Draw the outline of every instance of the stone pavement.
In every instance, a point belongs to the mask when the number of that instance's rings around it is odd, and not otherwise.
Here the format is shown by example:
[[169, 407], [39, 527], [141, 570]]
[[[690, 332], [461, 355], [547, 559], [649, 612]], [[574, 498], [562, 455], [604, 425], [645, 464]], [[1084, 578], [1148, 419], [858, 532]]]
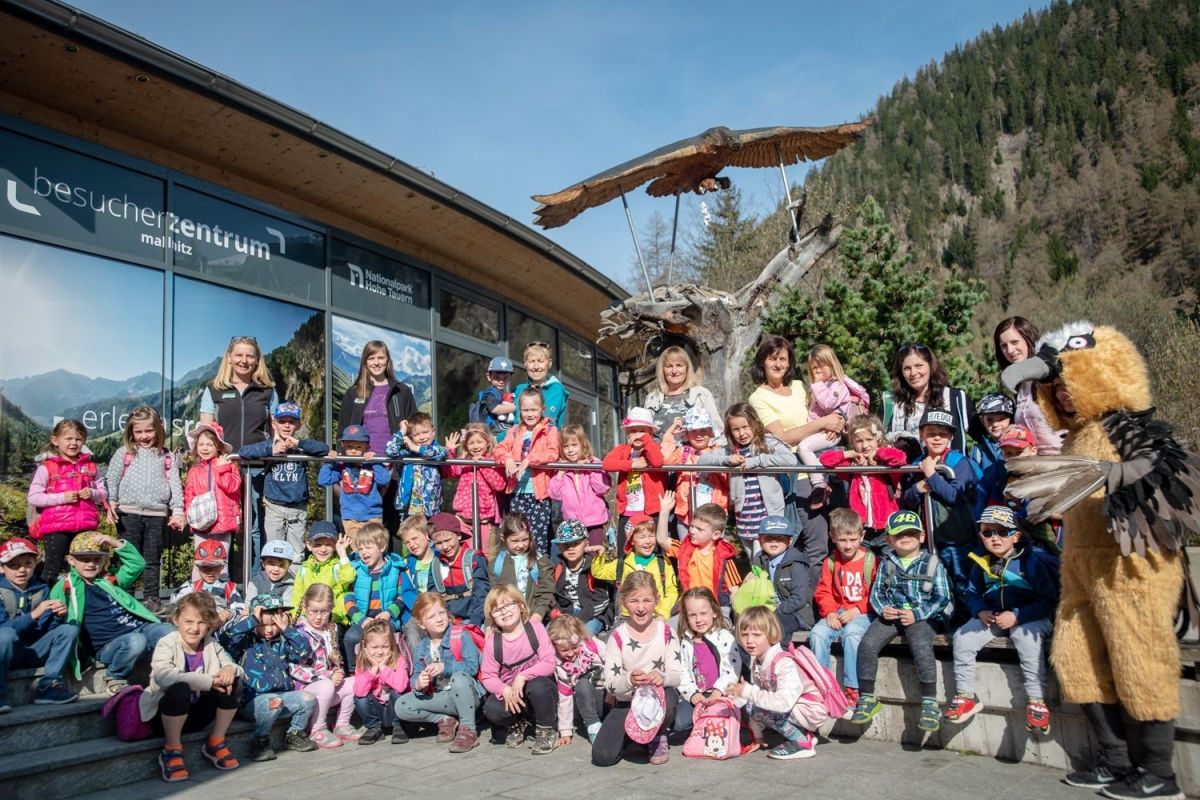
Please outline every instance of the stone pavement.
[[387, 740], [371, 746], [348, 745], [338, 749], [306, 753], [281, 753], [278, 760], [264, 764], [246, 764], [230, 773], [220, 773], [206, 765], [183, 784], [148, 781], [76, 797], [130, 800], [171, 797], [183, 800], [300, 800], [325, 796], [333, 800], [379, 799], [414, 793], [423, 800], [486, 798], [561, 798], [565, 800], [686, 797], [696, 795], [723, 800], [767, 800], [801, 793], [821, 798], [946, 800], [1002, 798], [1016, 800], [1081, 800], [1098, 795], [1061, 784], [1061, 771], [941, 750], [907, 750], [899, 744], [866, 740], [854, 742], [822, 741], [811, 760], [775, 762], [758, 753], [723, 763], [684, 759], [674, 747], [668, 765], [651, 768], [643, 756], [604, 770], [590, 765], [588, 745], [577, 738], [571, 745], [545, 757], [484, 742], [469, 755], [452, 755], [430, 735], [416, 738], [406, 745], [391, 745]]

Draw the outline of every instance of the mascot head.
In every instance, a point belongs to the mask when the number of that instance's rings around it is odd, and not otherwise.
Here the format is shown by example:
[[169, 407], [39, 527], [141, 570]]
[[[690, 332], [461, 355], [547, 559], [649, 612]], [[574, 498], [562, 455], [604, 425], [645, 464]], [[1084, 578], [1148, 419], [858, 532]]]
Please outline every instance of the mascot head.
[[[1076, 430], [1114, 411], [1143, 411], [1152, 405], [1146, 365], [1140, 353], [1127, 337], [1111, 326], [1095, 326], [1086, 321], [1077, 321], [1044, 336], [1035, 344], [1036, 355], [1007, 367], [1002, 374], [1003, 383], [1012, 391], [1029, 379], [1050, 385], [1039, 390], [1039, 400], [1050, 424], [1057, 428]], [[1070, 397], [1066, 402], [1060, 395], [1064, 391]]]

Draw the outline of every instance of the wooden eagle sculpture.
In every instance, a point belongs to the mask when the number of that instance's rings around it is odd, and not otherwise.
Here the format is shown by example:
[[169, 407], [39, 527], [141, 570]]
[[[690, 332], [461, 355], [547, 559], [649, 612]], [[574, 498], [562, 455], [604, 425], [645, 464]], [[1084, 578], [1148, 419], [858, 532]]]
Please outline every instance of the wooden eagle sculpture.
[[735, 131], [724, 127], [711, 128], [697, 136], [673, 143], [614, 167], [556, 193], [532, 196], [540, 205], [535, 211], [535, 224], [547, 229], [562, 226], [587, 209], [604, 204], [649, 181], [646, 192], [655, 198], [689, 192], [702, 194], [730, 187], [729, 178], [717, 175], [724, 167], [777, 167], [824, 158], [858, 140], [870, 124], [868, 120], [825, 127], [770, 127]]

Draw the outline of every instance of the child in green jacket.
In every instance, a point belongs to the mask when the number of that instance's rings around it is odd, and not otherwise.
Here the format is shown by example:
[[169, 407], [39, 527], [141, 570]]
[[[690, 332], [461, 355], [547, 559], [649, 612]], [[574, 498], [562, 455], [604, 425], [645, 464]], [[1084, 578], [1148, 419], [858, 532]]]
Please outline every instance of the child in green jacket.
[[339, 535], [333, 522], [321, 520], [313, 523], [306, 536], [305, 545], [310, 554], [300, 565], [296, 573], [292, 595], [296, 600], [295, 617], [300, 617], [300, 602], [309, 587], [317, 583], [327, 584], [332, 590], [334, 595], [332, 621], [345, 627], [348, 623], [344, 607], [345, 592], [353, 586], [357, 572], [349, 560], [350, 536]]

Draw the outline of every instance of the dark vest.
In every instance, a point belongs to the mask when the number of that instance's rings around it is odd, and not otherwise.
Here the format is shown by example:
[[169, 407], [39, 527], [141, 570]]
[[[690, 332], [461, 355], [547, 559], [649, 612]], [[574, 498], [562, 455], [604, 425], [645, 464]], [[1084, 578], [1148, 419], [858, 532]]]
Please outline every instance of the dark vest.
[[219, 390], [209, 385], [208, 390], [215, 407], [215, 419], [223, 428], [225, 440], [231, 444], [235, 453], [245, 445], [258, 443], [267, 440], [271, 436], [270, 417], [270, 405], [273, 388], [250, 385], [242, 394], [235, 388]]

